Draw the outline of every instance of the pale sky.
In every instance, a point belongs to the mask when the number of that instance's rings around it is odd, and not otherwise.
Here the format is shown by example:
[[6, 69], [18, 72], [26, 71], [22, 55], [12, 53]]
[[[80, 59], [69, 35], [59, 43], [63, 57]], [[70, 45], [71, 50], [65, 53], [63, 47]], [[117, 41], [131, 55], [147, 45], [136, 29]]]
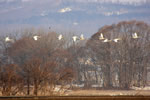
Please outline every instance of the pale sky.
[[109, 25], [120, 21], [127, 20], [137, 20], [144, 21], [148, 23], [150, 23], [150, 0], [0, 0], [0, 30], [8, 29], [12, 29], [31, 26], [32, 27], [43, 27], [47, 28], [50, 27], [54, 30], [63, 30], [72, 31], [78, 34], [84, 34], [88, 37], [97, 32], [99, 28], [105, 25]]

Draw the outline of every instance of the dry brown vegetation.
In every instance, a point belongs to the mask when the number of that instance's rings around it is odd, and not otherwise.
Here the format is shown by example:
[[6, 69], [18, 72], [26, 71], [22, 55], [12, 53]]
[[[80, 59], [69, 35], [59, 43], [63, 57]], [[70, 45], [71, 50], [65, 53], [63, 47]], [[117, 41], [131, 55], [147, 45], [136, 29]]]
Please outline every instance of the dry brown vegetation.
[[[134, 86], [143, 87], [147, 85], [147, 76], [148, 70], [150, 63], [149, 61], [150, 57], [150, 26], [143, 22], [134, 21], [124, 22], [103, 27], [88, 40], [78, 40], [77, 42], [73, 42], [70, 40], [71, 36], [65, 37], [59, 41], [57, 37], [59, 34], [52, 32], [48, 32], [41, 30], [33, 31], [35, 30], [24, 30], [21, 34], [13, 36], [14, 42], [5, 42], [3, 37], [1, 37], [0, 42], [0, 89], [1, 95], [5, 96], [18, 95], [36, 95], [34, 96], [43, 95], [59, 95], [63, 92], [64, 94], [67, 90], [74, 89], [91, 89], [94, 87], [97, 89], [129, 89]], [[108, 42], [104, 42], [104, 39], [100, 41], [99, 37], [102, 32], [105, 39], [111, 40]], [[136, 32], [139, 38], [133, 38], [132, 35]], [[34, 40], [33, 37], [35, 35], [40, 36], [38, 40]], [[115, 38], [119, 38], [118, 42], [114, 42]]]

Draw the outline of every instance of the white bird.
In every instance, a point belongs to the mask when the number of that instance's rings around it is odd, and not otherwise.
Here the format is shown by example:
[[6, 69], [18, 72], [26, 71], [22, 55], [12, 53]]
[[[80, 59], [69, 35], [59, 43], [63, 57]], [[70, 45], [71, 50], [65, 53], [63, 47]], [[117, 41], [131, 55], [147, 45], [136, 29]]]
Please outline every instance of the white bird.
[[36, 41], [41, 37], [36, 35], [32, 37], [34, 38], [33, 39]]
[[132, 33], [132, 38], [135, 38], [133, 39], [139, 38], [139, 37], [136, 32], [133, 34]]
[[104, 38], [103, 33], [101, 33], [99, 37], [99, 40], [103, 40]]
[[106, 39], [102, 42], [111, 42], [111, 40]]
[[122, 39], [119, 38], [117, 38], [112, 41], [117, 42]]
[[74, 42], [76, 42], [78, 37], [76, 36], [74, 36], [72, 37]]
[[58, 36], [58, 40], [62, 40], [63, 36], [61, 34]]
[[6, 37], [5, 40], [5, 42], [13, 42], [15, 40], [8, 38], [10, 37]]
[[84, 40], [85, 39], [83, 34], [81, 34], [80, 39], [80, 40]]

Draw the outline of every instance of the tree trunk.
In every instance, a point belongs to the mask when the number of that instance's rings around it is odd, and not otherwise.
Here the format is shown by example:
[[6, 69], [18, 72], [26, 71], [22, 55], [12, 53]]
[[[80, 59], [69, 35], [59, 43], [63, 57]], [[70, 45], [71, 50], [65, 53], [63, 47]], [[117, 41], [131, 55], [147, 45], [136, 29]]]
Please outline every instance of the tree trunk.
[[34, 79], [34, 95], [37, 96], [38, 94], [38, 83], [37, 79]]
[[30, 95], [30, 77], [28, 75], [27, 80], [27, 95]]

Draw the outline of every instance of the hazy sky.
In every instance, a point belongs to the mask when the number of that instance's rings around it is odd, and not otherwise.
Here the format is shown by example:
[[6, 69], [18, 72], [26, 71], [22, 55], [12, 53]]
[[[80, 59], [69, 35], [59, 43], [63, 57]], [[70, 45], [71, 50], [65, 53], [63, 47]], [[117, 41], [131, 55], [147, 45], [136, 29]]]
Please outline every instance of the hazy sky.
[[90, 36], [96, 32], [97, 32], [99, 28], [105, 25], [109, 25], [113, 23], [117, 23], [118, 21], [127, 20], [134, 20], [134, 19], [147, 22], [148, 23], [150, 23], [150, 0], [0, 0], [0, 28], [1, 30], [25, 27], [33, 27], [31, 26], [38, 27], [44, 27], [46, 28], [51, 27], [52, 30], [55, 30], [72, 31], [79, 34], [83, 33], [84, 34], [89, 37]]

